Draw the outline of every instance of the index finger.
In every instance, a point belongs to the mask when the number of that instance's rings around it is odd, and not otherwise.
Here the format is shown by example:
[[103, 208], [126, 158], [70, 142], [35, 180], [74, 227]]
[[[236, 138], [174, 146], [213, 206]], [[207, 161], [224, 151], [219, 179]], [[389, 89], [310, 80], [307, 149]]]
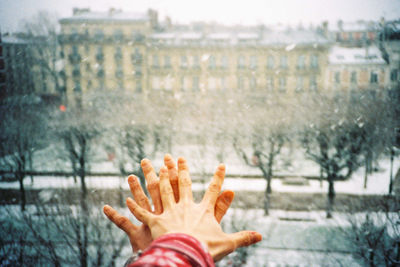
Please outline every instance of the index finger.
[[155, 171], [149, 159], [144, 159], [141, 161], [141, 165], [147, 184], [147, 188], [152, 199], [154, 206], [154, 213], [157, 214], [161, 214], [163, 210], [162, 204], [161, 201], [161, 197], [159, 187], [159, 180]]
[[170, 183], [174, 193], [175, 202], [178, 202], [179, 200], [179, 191], [178, 178], [178, 174], [175, 163], [171, 155], [170, 154], [166, 154], [164, 157], [164, 163], [165, 165], [168, 169], [168, 171]]
[[122, 230], [129, 235], [132, 235], [139, 228], [133, 224], [127, 217], [121, 215], [114, 209], [110, 206], [106, 204], [103, 208], [104, 213], [108, 218], [111, 221], [118, 227]]
[[151, 211], [151, 206], [149, 200], [143, 191], [143, 190], [139, 182], [137, 177], [133, 175], [130, 175], [128, 178], [128, 182], [130, 189], [131, 192], [135, 200], [141, 207], [147, 209], [145, 210]]

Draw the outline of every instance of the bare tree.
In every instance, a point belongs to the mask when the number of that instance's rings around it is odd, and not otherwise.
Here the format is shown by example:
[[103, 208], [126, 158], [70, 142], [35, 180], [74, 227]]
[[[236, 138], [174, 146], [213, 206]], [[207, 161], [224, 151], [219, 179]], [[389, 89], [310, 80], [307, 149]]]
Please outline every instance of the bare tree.
[[328, 181], [328, 193], [327, 218], [332, 218], [332, 210], [334, 205], [335, 193], [334, 185], [335, 181], [349, 179], [354, 171], [359, 167], [359, 163], [362, 145], [362, 139], [359, 133], [359, 125], [355, 124], [353, 119], [349, 118], [346, 112], [346, 106], [345, 99], [340, 98], [332, 99], [328, 97], [324, 98], [319, 95], [318, 104], [311, 106], [315, 117], [311, 118], [309, 124], [306, 125], [301, 137], [301, 141], [309, 158], [321, 167], [323, 178]]
[[283, 146], [288, 140], [290, 135], [289, 131], [292, 126], [289, 121], [290, 113], [286, 106], [272, 105], [267, 107], [257, 104], [246, 110], [250, 114], [262, 114], [262, 116], [257, 116], [253, 118], [247, 118], [248, 126], [246, 127], [244, 122], [241, 122], [243, 127], [243, 131], [238, 130], [233, 139], [233, 145], [236, 152], [244, 161], [247, 165], [259, 168], [267, 184], [264, 197], [264, 212], [268, 216], [270, 203], [270, 195], [272, 191], [271, 183], [276, 162], [277, 157], [281, 152]]
[[31, 65], [32, 71], [35, 72], [35, 87], [40, 92], [45, 94], [48, 93], [64, 94], [65, 93], [60, 79], [62, 78], [62, 68], [64, 55], [60, 54], [60, 43], [58, 39], [58, 19], [56, 15], [45, 11], [39, 11], [37, 14], [29, 19], [22, 21], [20, 26], [21, 32], [20, 37], [24, 39], [28, 42], [32, 60]]
[[0, 116], [0, 165], [1, 169], [8, 171], [14, 174], [20, 186], [20, 199], [21, 210], [24, 211], [26, 203], [26, 195], [24, 181], [28, 171], [32, 171], [34, 153], [45, 144], [46, 131], [47, 125], [45, 113], [41, 106], [40, 99], [34, 96], [29, 95], [27, 96], [22, 96], [8, 97], [1, 105], [4, 110]]
[[350, 245], [350, 249], [355, 259], [365, 266], [384, 266], [391, 267], [400, 265], [400, 230], [398, 226], [400, 219], [399, 213], [400, 207], [399, 205], [400, 201], [399, 197], [389, 196], [382, 199], [378, 206], [378, 211], [371, 211], [367, 203], [363, 203], [365, 212], [360, 214], [351, 212], [348, 215], [348, 222], [350, 227], [342, 228], [346, 238]]
[[123, 233], [113, 227], [109, 221], [105, 219], [101, 211], [101, 207], [91, 205], [86, 211], [79, 206], [70, 205], [71, 199], [58, 200], [53, 198], [51, 203], [43, 203], [37, 202], [30, 207], [29, 211], [21, 215], [5, 207], [1, 208], [8, 216], [1, 218], [1, 228], [8, 231], [1, 231], [0, 257], [2, 266], [14, 265], [35, 266], [42, 265], [63, 266], [67, 265], [80, 266], [116, 266], [124, 260], [119, 258], [122, 254], [123, 248], [128, 244], [127, 239]]

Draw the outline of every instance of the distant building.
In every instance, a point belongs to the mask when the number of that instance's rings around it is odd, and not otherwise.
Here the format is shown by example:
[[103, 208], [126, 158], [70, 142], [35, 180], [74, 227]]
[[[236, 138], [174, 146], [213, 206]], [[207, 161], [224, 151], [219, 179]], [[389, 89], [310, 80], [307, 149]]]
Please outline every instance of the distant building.
[[34, 93], [35, 90], [34, 85], [34, 78], [31, 71], [32, 65], [32, 58], [29, 49], [29, 45], [25, 40], [12, 36], [1, 36], [1, 49], [2, 55], [0, 58], [1, 91], [1, 97], [2, 99], [7, 96], [21, 95]]
[[379, 23], [374, 21], [366, 21], [344, 22], [340, 20], [338, 23], [329, 29], [331, 38], [333, 40], [340, 46], [359, 47], [373, 44], [377, 43], [379, 34], [381, 27]]
[[124, 90], [134, 93], [149, 94], [160, 91], [175, 93], [180, 92], [207, 92], [229, 90], [243, 90], [278, 94], [284, 97], [293, 96], [309, 91], [322, 90], [327, 65], [330, 42], [322, 35], [312, 30], [298, 29], [287, 29], [277, 31], [263, 27], [213, 27], [209, 25], [172, 25], [169, 19], [163, 24], [158, 21], [157, 12], [150, 9], [148, 13], [140, 14], [125, 13], [120, 10], [112, 9], [105, 13], [93, 12], [88, 9], [75, 9], [72, 17], [60, 19], [62, 54], [65, 61], [64, 71], [67, 96], [80, 95], [86, 92], [104, 90]]
[[3, 99], [5, 96], [6, 88], [5, 90], [6, 82], [6, 76], [5, 63], [4, 54], [4, 50], [1, 33], [0, 31], [0, 99]]
[[326, 85], [329, 90], [349, 93], [356, 90], [368, 90], [372, 92], [377, 92], [381, 91], [387, 87], [389, 83], [388, 74], [388, 65], [383, 58], [380, 50], [375, 46], [368, 46], [360, 48], [354, 48], [334, 46], [330, 49], [328, 68], [326, 80]]
[[400, 89], [400, 29], [400, 21], [388, 21], [384, 23], [384, 27], [380, 34], [381, 44], [381, 48], [386, 55], [387, 61], [389, 65], [390, 71], [390, 80], [389, 89]]

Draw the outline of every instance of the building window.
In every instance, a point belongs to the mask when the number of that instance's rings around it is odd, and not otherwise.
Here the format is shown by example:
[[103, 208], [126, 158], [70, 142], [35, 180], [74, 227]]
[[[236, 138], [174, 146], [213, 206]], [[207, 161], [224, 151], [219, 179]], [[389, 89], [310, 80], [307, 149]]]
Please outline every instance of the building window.
[[142, 75], [142, 66], [140, 65], [136, 66], [135, 65], [134, 75], [137, 77]]
[[105, 74], [104, 70], [102, 66], [100, 66], [97, 73], [97, 77], [101, 79], [103, 79], [105, 75]]
[[289, 68], [288, 67], [288, 60], [287, 56], [281, 56], [280, 59], [280, 68], [285, 69]]
[[304, 55], [300, 55], [299, 57], [298, 55], [297, 68], [300, 69], [304, 69], [305, 67], [305, 57]]
[[140, 80], [136, 80], [135, 87], [135, 91], [139, 93], [142, 92], [142, 81]]
[[370, 83], [373, 84], [377, 84], [378, 82], [378, 74], [375, 72], [371, 72], [370, 77]]
[[160, 78], [158, 77], [152, 77], [152, 89], [155, 90], [159, 90], [161, 89]]
[[117, 79], [118, 89], [124, 89], [124, 84], [123, 79], [119, 79], [118, 81]]
[[80, 70], [80, 66], [79, 64], [75, 64], [74, 66], [73, 64], [72, 76], [75, 78], [79, 78], [81, 75]]
[[357, 73], [356, 71], [352, 71], [351, 73], [350, 82], [353, 84], [357, 84]]
[[253, 90], [257, 88], [257, 82], [256, 77], [251, 77], [249, 83], [250, 89]]
[[100, 42], [104, 40], [104, 34], [102, 30], [100, 29], [99, 29], [95, 30], [94, 38], [96, 42], [97, 41]]
[[211, 90], [216, 90], [216, 81], [215, 77], [209, 77], [208, 80], [208, 89]]
[[199, 78], [198, 76], [194, 76], [192, 82], [192, 90], [194, 91], [198, 91], [199, 89]]
[[102, 63], [104, 60], [103, 48], [100, 46], [98, 46], [97, 49], [96, 58], [97, 62]]
[[282, 92], [286, 92], [286, 77], [280, 77], [279, 80], [279, 91]]
[[267, 90], [269, 91], [273, 91], [274, 89], [274, 80], [273, 76], [268, 76], [267, 79]]
[[115, 77], [118, 79], [122, 79], [124, 75], [123, 70], [121, 65], [117, 65], [117, 68], [115, 73]]
[[225, 77], [221, 77], [220, 81], [221, 83], [221, 88], [222, 90], [226, 90], [227, 88], [226, 84], [226, 80]]
[[237, 82], [238, 82], [238, 86], [237, 84], [239, 90], [243, 90], [244, 88], [244, 77], [240, 76], [239, 75]]
[[238, 65], [237, 65], [239, 69], [243, 69], [245, 66], [245, 57], [243, 55], [239, 55], [238, 58]]
[[315, 75], [311, 75], [313, 76], [310, 76], [310, 88], [312, 91], [316, 91], [317, 89], [317, 80]]
[[229, 65], [228, 61], [228, 57], [226, 56], [222, 56], [221, 61], [221, 65], [222, 69], [228, 69], [228, 65]]
[[193, 68], [199, 69], [200, 67], [200, 61], [199, 56], [195, 55], [192, 59], [193, 59]]
[[169, 69], [170, 67], [171, 69], [171, 59], [169, 55], [165, 55], [164, 58], [164, 67]]
[[122, 61], [123, 56], [121, 47], [116, 47], [115, 56], [114, 54], [115, 58], [115, 60], [118, 64], [119, 63]]
[[165, 89], [169, 91], [172, 91], [173, 85], [173, 78], [169, 75], [167, 75], [165, 79]]
[[304, 77], [302, 76], [298, 76], [297, 78], [296, 91], [299, 92], [303, 91], [304, 87]]
[[155, 68], [159, 68], [160, 64], [159, 63], [159, 59], [158, 55], [153, 55], [152, 60], [152, 67]]
[[74, 92], [81, 92], [82, 91], [81, 86], [79, 81], [75, 81], [74, 84]]
[[396, 82], [398, 79], [398, 70], [396, 69], [392, 69], [390, 73], [390, 79], [392, 82]]
[[188, 90], [189, 88], [189, 79], [186, 78], [188, 77], [182, 76], [181, 79], [181, 90], [184, 91]]
[[253, 55], [254, 56], [250, 56], [250, 68], [253, 69], [253, 70], [257, 68], [257, 57]]
[[340, 84], [340, 72], [336, 72], [335, 71], [334, 80], [336, 84]]
[[313, 55], [310, 56], [310, 66], [313, 70], [314, 69], [318, 68], [319, 64], [318, 62], [319, 60], [318, 55], [313, 54]]
[[114, 32], [113, 36], [114, 40], [118, 42], [122, 42], [123, 40], [123, 31], [120, 29], [116, 29]]
[[216, 60], [215, 56], [211, 55], [210, 55], [208, 59], [208, 64], [209, 62], [208, 67], [209, 69], [214, 70], [216, 67]]
[[267, 68], [269, 69], [273, 69], [274, 67], [274, 57], [271, 55], [270, 54], [267, 58]]
[[188, 64], [187, 56], [183, 55], [182, 57], [181, 55], [181, 63], [180, 61], [181, 65], [180, 64], [181, 68], [187, 68]]
[[131, 56], [132, 64], [135, 65], [141, 65], [143, 57], [142, 58], [142, 54], [141, 54], [139, 49], [137, 48], [135, 48], [135, 50], [133, 54]]

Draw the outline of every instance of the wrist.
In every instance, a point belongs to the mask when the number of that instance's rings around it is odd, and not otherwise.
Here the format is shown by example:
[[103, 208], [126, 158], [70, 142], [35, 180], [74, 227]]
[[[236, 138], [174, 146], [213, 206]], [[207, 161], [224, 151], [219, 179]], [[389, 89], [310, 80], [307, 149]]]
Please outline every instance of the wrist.
[[185, 233], [170, 232], [165, 234], [154, 240], [150, 247], [157, 247], [170, 249], [176, 251], [185, 255], [189, 260], [193, 266], [214, 266], [213, 258], [205, 244], [192, 235]]

